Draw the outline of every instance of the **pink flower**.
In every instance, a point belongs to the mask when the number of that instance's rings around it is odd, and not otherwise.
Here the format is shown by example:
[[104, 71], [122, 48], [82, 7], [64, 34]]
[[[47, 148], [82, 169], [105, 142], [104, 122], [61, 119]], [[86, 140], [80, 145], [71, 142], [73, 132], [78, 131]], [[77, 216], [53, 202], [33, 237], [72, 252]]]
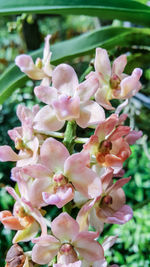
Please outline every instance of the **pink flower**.
[[[52, 235], [43, 236], [39, 238], [33, 239], [32, 242], [37, 244], [33, 247], [32, 254], [32, 260], [39, 264], [48, 264], [57, 254], [57, 262], [58, 266], [63, 266], [62, 264], [69, 266], [80, 266], [78, 260], [78, 253], [80, 256], [80, 258], [85, 259], [90, 265], [96, 261], [100, 261], [104, 258], [104, 254], [102, 246], [94, 239], [99, 236], [98, 232], [94, 232], [86, 231], [79, 232], [79, 226], [77, 222], [70, 216], [66, 213], [62, 213], [54, 219], [51, 225]], [[72, 263], [74, 265], [68, 265]]]
[[111, 104], [110, 101], [112, 99], [126, 99], [131, 97], [137, 93], [141, 88], [141, 84], [139, 80], [142, 74], [142, 70], [138, 68], [134, 69], [131, 75], [129, 76], [123, 73], [125, 67], [127, 63], [127, 60], [126, 55], [122, 55], [117, 58], [116, 59], [113, 63], [112, 68], [111, 70], [111, 66], [110, 61], [106, 50], [101, 48], [97, 48], [96, 50], [95, 65], [95, 72], [90, 73], [87, 77], [95, 75], [99, 80], [99, 88], [95, 94], [95, 96], [96, 102], [103, 106], [104, 108], [109, 109], [114, 109]]
[[53, 72], [52, 77], [52, 87], [45, 86], [41, 86], [35, 87], [34, 91], [37, 97], [43, 102], [47, 104], [39, 112], [35, 118], [35, 129], [42, 130], [58, 130], [62, 128], [66, 120], [75, 120], [80, 127], [85, 128], [89, 125], [98, 123], [104, 120], [105, 118], [104, 110], [95, 102], [90, 99], [96, 91], [98, 87], [98, 83], [97, 78], [91, 77], [85, 81], [83, 83], [79, 84], [77, 76], [73, 68], [66, 64], [62, 64], [57, 66]]
[[123, 178], [119, 180], [113, 184], [113, 180], [112, 179], [113, 175], [113, 171], [111, 169], [106, 172], [108, 173], [101, 177], [103, 190], [101, 196], [89, 201], [83, 206], [79, 212], [77, 219], [78, 222], [81, 230], [87, 230], [90, 223], [97, 231], [102, 232], [104, 225], [104, 223], [117, 224], [123, 224], [127, 222], [132, 218], [133, 214], [132, 209], [127, 205], [125, 205], [125, 195], [123, 189], [122, 191], [122, 186], [127, 183], [131, 179], [129, 178]]
[[[47, 138], [44, 142], [40, 150], [40, 159], [39, 164], [26, 166], [21, 169], [22, 173], [31, 177], [35, 178], [32, 184], [30, 182], [30, 201], [31, 201], [40, 205], [43, 205], [41, 199], [42, 195], [44, 201], [46, 204], [55, 205], [60, 208], [73, 199], [74, 195], [74, 187], [82, 194], [88, 198], [92, 198], [100, 195], [101, 191], [101, 182], [96, 173], [87, 167], [90, 159], [88, 153], [78, 153], [70, 156], [68, 151], [64, 145], [58, 141], [52, 138]], [[37, 197], [36, 192], [38, 192], [38, 197], [39, 201], [37, 201]]]
[[31, 56], [23, 54], [16, 57], [15, 62], [16, 64], [20, 69], [23, 72], [32, 79], [35, 80], [42, 80], [42, 84], [45, 85], [49, 85], [50, 81], [51, 81], [52, 71], [52, 67], [50, 64], [51, 55], [49, 41], [51, 37], [49, 34], [45, 39], [45, 45], [43, 53], [43, 59], [37, 58], [35, 65], [31, 57]]
[[14, 141], [16, 150], [19, 150], [19, 154], [17, 154], [13, 151], [11, 147], [6, 145], [0, 147], [0, 161], [17, 161], [17, 166], [23, 166], [28, 164], [32, 164], [36, 163], [38, 159], [38, 155], [39, 141], [37, 137], [35, 137], [33, 130], [33, 120], [35, 116], [39, 109], [38, 105], [33, 106], [32, 110], [22, 105], [18, 105], [17, 110], [17, 115], [19, 119], [21, 122], [21, 127], [17, 127], [13, 129], [8, 131], [10, 138]]
[[130, 130], [130, 127], [121, 125], [124, 120], [126, 119], [126, 115], [122, 114], [119, 118], [117, 114], [113, 114], [103, 122], [100, 123], [97, 127], [95, 131], [94, 135], [91, 136], [89, 140], [84, 146], [83, 152], [84, 151], [89, 151], [89, 152], [91, 156], [91, 163], [97, 170], [97, 171], [103, 167], [110, 167], [114, 169], [114, 173], [116, 174], [122, 169], [122, 165], [125, 160], [130, 156], [131, 152], [129, 145], [130, 144], [136, 143], [134, 142], [141, 137], [142, 133], [141, 131], [138, 132]]
[[[41, 223], [41, 214], [32, 209], [32, 206], [27, 203], [17, 195], [13, 188], [9, 187], [6, 187], [7, 191], [14, 197], [16, 201], [14, 206], [13, 213], [13, 214], [9, 211], [5, 210], [5, 211], [0, 212], [0, 220], [6, 228], [13, 230], [17, 230], [17, 232], [14, 238], [13, 239], [13, 243], [21, 242], [22, 241], [26, 242], [31, 240], [31, 238], [35, 237], [38, 232], [40, 228], [38, 223], [40, 220]], [[36, 218], [39, 218], [38, 222], [34, 219], [33, 213], [34, 214], [36, 214]], [[44, 226], [45, 227], [43, 223], [42, 227], [44, 231], [45, 232], [46, 232], [43, 227]]]

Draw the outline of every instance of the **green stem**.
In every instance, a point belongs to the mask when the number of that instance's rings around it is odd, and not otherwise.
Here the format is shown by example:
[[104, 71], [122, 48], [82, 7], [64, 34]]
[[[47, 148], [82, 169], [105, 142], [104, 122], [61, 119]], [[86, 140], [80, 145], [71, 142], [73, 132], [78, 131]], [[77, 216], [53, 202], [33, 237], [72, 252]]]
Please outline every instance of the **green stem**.
[[85, 78], [87, 74], [88, 75], [93, 69], [93, 67], [94, 66], [90, 65], [89, 66], [84, 72], [81, 76], [79, 80], [81, 84], [81, 81], [82, 83]]
[[76, 126], [77, 126], [75, 121], [68, 121], [67, 124], [66, 129], [64, 134], [64, 138], [63, 142], [66, 147], [71, 155], [73, 152], [75, 142], [76, 132]]

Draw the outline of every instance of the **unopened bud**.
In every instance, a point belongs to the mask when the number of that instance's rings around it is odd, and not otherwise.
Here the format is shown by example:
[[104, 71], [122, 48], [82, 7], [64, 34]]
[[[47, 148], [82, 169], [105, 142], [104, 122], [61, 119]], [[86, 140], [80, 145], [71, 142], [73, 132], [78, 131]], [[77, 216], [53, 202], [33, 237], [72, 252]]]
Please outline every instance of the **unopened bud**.
[[23, 267], [23, 266], [25, 262], [26, 256], [25, 256], [23, 251], [21, 247], [17, 244], [14, 244], [8, 251], [6, 257], [6, 267]]

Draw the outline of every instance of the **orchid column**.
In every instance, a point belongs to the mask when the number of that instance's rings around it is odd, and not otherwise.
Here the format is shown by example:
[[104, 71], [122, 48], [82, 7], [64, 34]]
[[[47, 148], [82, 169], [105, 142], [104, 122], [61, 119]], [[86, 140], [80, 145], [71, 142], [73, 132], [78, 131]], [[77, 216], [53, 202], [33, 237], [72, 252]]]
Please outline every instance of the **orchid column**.
[[[106, 49], [97, 48], [93, 71], [88, 74], [83, 82], [79, 83], [77, 75], [73, 68], [67, 64], [61, 64], [55, 67], [50, 65], [51, 54], [49, 44], [50, 34], [45, 40], [43, 59], [37, 59], [35, 64], [29, 55], [21, 55], [16, 58], [16, 65], [32, 79], [41, 81], [39, 85], [34, 88], [34, 92], [38, 99], [45, 104], [41, 109], [38, 105], [33, 106], [32, 110], [22, 105], [18, 106], [17, 113], [21, 126], [8, 131], [10, 138], [14, 141], [18, 154], [8, 146], [0, 146], [0, 161], [16, 161], [16, 165], [11, 172], [11, 179], [18, 184], [19, 194], [11, 187], [6, 187], [7, 191], [14, 197], [15, 201], [13, 212], [6, 210], [0, 212], [0, 220], [5, 227], [17, 231], [11, 248], [6, 257], [7, 267], [26, 267], [45, 264], [56, 267], [103, 267], [108, 266], [104, 255], [105, 250], [113, 245], [117, 237], [111, 236], [106, 238], [102, 245], [97, 241], [104, 228], [104, 224], [124, 224], [132, 218], [132, 210], [126, 203], [124, 192], [122, 188], [132, 177], [122, 178], [124, 174], [123, 163], [131, 154], [130, 145], [134, 144], [142, 135], [141, 131], [137, 132], [123, 125], [128, 115], [121, 113], [124, 106], [128, 104], [128, 98], [132, 97], [141, 87], [140, 78], [143, 70], [137, 68], [133, 70], [131, 76], [127, 76], [123, 71], [127, 62], [126, 55], [119, 56], [111, 66]], [[53, 204], [62, 211], [52, 222], [46, 219], [44, 207], [48, 206], [50, 210]], [[89, 138], [78, 137], [77, 126], [85, 129], [89, 127], [95, 128], [93, 135]], [[32, 251], [25, 253], [17, 243], [31, 241], [35, 244]], [[111, 104], [112, 99], [126, 100], [115, 109]], [[78, 207], [78, 214], [75, 221], [72, 212], [73, 206]], [[76, 152], [74, 148], [75, 143], [83, 144], [80, 152]], [[110, 116], [106, 119], [104, 109], [111, 110]], [[115, 183], [113, 178], [118, 179]]]

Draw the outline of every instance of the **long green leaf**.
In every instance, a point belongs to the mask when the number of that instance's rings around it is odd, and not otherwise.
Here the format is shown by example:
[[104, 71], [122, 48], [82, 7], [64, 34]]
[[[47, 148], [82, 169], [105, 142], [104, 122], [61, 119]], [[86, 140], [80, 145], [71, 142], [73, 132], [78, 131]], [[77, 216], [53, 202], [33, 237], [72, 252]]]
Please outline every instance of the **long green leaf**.
[[129, 21], [143, 25], [150, 26], [150, 7], [138, 2], [131, 0], [72, 0], [16, 0], [0, 0], [0, 15], [20, 14], [24, 12], [27, 13], [36, 13], [57, 14], [66, 15], [71, 14], [80, 15], [80, 14], [92, 16], [97, 16], [103, 19], [116, 19]]
[[[107, 49], [111, 49], [117, 46], [127, 47], [133, 45], [137, 45], [148, 46], [150, 42], [150, 29], [134, 28], [110, 27], [104, 27], [99, 30], [93, 31], [89, 33], [76, 37], [70, 40], [64, 41], [56, 44], [51, 47], [52, 53], [52, 64], [57, 64], [76, 57], [89, 53], [93, 53], [96, 47], [102, 47]], [[13, 64], [13, 65], [8, 68], [3, 74], [0, 78], [0, 104], [2, 104], [12, 93], [16, 89], [21, 86], [23, 86], [28, 78]], [[34, 60], [38, 57], [42, 57], [42, 48], [30, 54]]]

